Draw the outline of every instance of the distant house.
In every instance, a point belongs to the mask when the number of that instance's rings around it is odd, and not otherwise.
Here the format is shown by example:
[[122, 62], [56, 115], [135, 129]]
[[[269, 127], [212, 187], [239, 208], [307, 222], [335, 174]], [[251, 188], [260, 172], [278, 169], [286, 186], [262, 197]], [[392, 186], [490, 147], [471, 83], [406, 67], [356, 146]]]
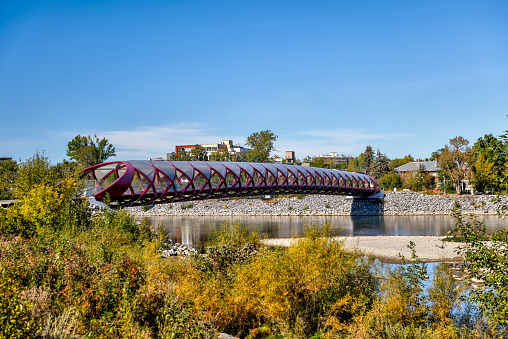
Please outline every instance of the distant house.
[[402, 175], [411, 173], [415, 173], [419, 170], [422, 165], [426, 174], [427, 173], [437, 177], [437, 175], [441, 168], [439, 166], [437, 161], [424, 161], [422, 162], [410, 162], [394, 169], [394, 171]]
[[[438, 173], [441, 169], [437, 161], [428, 161], [424, 162], [411, 162], [393, 169], [400, 175], [405, 179], [414, 176], [422, 165], [426, 174], [429, 174], [437, 178]], [[462, 191], [467, 194], [473, 194], [474, 189], [469, 180], [466, 179], [461, 182], [462, 187]]]
[[400, 175], [404, 182], [408, 182], [410, 179], [415, 177], [419, 170], [423, 167], [424, 173], [431, 176], [437, 179], [432, 179], [435, 183], [437, 189], [437, 182], [438, 182], [437, 178], [440, 168], [437, 161], [426, 161], [422, 162], [419, 161], [415, 162], [410, 162], [394, 169], [394, 171]]

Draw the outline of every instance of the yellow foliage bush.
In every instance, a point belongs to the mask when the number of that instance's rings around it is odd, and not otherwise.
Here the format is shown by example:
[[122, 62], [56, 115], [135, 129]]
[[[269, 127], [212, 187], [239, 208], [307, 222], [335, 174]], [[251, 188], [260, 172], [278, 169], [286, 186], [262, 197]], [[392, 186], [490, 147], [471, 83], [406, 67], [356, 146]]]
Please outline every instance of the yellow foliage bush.
[[314, 228], [309, 228], [304, 238], [299, 239], [287, 250], [261, 248], [259, 254], [254, 256], [251, 261], [242, 262], [234, 266], [227, 278], [207, 274], [194, 265], [177, 285], [177, 290], [183, 298], [192, 299], [196, 312], [201, 312], [206, 321], [212, 322], [218, 328], [234, 334], [246, 334], [262, 325], [275, 326], [280, 333], [287, 333], [291, 331], [302, 336], [311, 335], [324, 328], [325, 324], [324, 319], [333, 316], [339, 321], [348, 321], [356, 314], [363, 312], [373, 297], [375, 283], [368, 266], [361, 258], [359, 253], [345, 251], [341, 243], [330, 239], [325, 232], [321, 232]]

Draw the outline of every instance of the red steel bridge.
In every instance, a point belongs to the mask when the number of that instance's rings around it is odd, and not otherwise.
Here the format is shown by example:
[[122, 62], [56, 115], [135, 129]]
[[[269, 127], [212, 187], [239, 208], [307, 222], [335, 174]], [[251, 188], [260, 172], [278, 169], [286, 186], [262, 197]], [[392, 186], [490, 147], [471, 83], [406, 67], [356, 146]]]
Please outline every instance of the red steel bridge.
[[361, 174], [320, 168], [268, 163], [181, 161], [115, 161], [103, 163], [84, 169], [81, 173], [86, 176], [86, 188], [85, 195], [94, 197], [98, 200], [103, 200], [108, 194], [111, 201], [121, 206], [146, 205], [179, 201], [209, 199], [266, 194], [292, 194], [296, 193], [313, 194], [331, 194], [370, 198], [378, 198], [384, 196], [378, 184], [371, 176]]

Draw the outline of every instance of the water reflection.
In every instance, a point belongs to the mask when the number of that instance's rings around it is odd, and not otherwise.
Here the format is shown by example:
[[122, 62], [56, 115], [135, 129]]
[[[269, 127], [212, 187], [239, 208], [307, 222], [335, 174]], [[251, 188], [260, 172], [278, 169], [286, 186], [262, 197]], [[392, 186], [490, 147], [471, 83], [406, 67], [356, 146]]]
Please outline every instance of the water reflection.
[[[387, 235], [425, 235], [444, 236], [455, 224], [455, 220], [448, 216], [322, 216], [306, 217], [296, 216], [292, 217], [284, 216], [277, 217], [265, 216], [241, 216], [219, 217], [179, 216], [149, 217], [148, 219], [154, 225], [159, 225], [166, 228], [177, 242], [196, 247], [200, 247], [210, 239], [211, 234], [226, 222], [239, 222], [247, 227], [249, 231], [256, 231], [271, 238], [285, 238], [304, 233], [304, 225], [318, 224], [319, 225], [327, 223], [337, 229], [336, 234], [346, 236], [360, 235], [364, 236]], [[480, 216], [479, 220], [483, 221], [490, 232], [506, 228], [504, 221], [494, 216]]]

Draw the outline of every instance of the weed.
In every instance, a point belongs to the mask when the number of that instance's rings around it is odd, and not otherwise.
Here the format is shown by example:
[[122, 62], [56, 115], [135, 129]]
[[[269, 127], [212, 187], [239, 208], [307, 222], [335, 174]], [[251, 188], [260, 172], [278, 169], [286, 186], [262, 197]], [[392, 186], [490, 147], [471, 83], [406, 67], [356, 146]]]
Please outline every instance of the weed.
[[189, 204], [182, 204], [181, 207], [182, 210], [193, 208], [193, 204], [191, 203], [187, 203]]

